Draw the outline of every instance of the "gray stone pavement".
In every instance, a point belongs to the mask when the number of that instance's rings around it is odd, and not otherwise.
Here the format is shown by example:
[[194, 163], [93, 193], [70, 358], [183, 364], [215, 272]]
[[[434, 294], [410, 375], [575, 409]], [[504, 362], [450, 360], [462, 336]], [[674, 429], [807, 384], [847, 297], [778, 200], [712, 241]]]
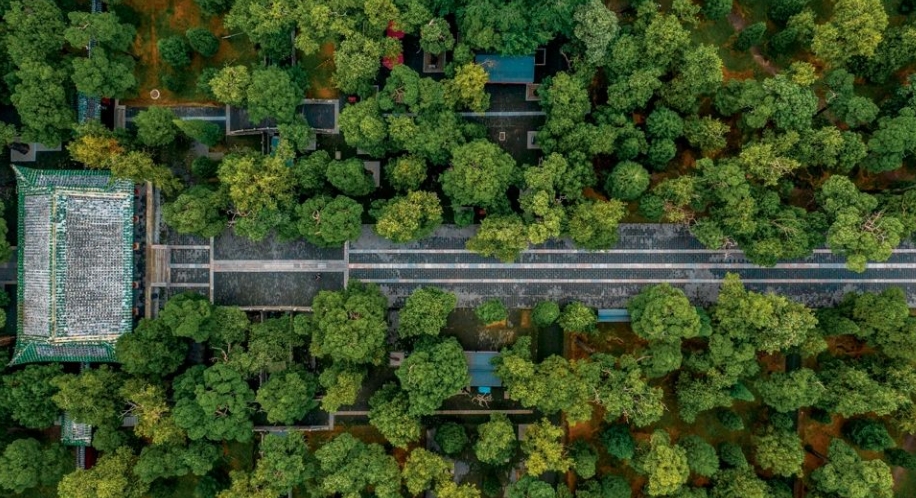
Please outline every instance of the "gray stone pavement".
[[306, 309], [317, 292], [342, 288], [350, 279], [379, 284], [393, 306], [398, 308], [412, 291], [421, 286], [435, 286], [456, 293], [460, 307], [472, 307], [487, 299], [498, 298], [511, 307], [529, 307], [546, 298], [563, 303], [578, 300], [594, 307], [620, 307], [647, 285], [666, 282], [683, 289], [697, 304], [715, 301], [721, 281], [729, 271], [740, 275], [749, 289], [780, 293], [813, 306], [830, 305], [852, 291], [877, 291], [893, 285], [904, 288], [911, 305], [916, 305], [916, 247], [910, 242], [899, 248], [888, 262], [870, 264], [862, 274], [846, 271], [844, 260], [821, 248], [808, 258], [783, 262], [770, 269], [750, 264], [739, 250], [706, 250], [681, 225], [633, 224], [620, 227], [620, 242], [613, 250], [589, 251], [578, 249], [568, 240], [553, 241], [524, 252], [517, 262], [507, 264], [471, 253], [463, 248], [474, 228], [441, 227], [432, 237], [409, 244], [394, 244], [377, 236], [367, 224], [360, 238], [344, 248], [323, 249], [300, 240], [285, 242], [269, 238], [257, 243], [237, 237], [229, 231], [214, 240], [166, 237], [166, 243], [155, 246], [161, 253], [150, 280], [168, 296], [186, 289], [206, 293], [218, 304], [234, 304], [253, 309]]

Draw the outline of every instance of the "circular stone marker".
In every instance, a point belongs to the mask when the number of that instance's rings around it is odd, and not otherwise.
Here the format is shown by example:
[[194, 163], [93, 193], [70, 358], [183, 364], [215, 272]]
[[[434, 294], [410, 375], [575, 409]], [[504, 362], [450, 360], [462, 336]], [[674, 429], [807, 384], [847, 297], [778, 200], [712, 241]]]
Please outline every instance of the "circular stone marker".
[[158, 100], [160, 98], [161, 94], [159, 90], [158, 89], [154, 89], [150, 91], [150, 98], [154, 100]]

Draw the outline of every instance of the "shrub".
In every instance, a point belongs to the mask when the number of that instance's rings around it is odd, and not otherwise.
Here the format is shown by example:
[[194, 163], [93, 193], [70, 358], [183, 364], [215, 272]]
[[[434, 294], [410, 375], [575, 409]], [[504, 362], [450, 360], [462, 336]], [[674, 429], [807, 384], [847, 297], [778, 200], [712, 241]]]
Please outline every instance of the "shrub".
[[721, 461], [728, 466], [739, 469], [743, 469], [748, 467], [748, 462], [740, 446], [734, 443], [728, 442], [724, 442], [719, 445], [718, 451]]
[[185, 39], [181, 37], [174, 36], [160, 39], [157, 44], [159, 54], [161, 59], [174, 68], [180, 68], [190, 65], [191, 61], [189, 53], [189, 47]]
[[194, 28], [188, 29], [185, 34], [188, 40], [190, 47], [196, 52], [205, 57], [211, 57], [218, 52], [220, 43], [217, 37], [206, 28]]
[[747, 50], [754, 46], [759, 45], [763, 40], [766, 30], [766, 24], [763, 22], [759, 22], [746, 27], [740, 32], [734, 44], [734, 49], [741, 51]]
[[896, 448], [886, 449], [885, 454], [886, 460], [889, 465], [902, 467], [905, 469], [912, 471], [916, 470], [916, 456], [902, 449]]
[[578, 440], [571, 446], [571, 453], [574, 463], [573, 467], [576, 474], [583, 479], [589, 479], [595, 476], [598, 457], [597, 453], [591, 445], [582, 440]]
[[205, 156], [198, 156], [193, 161], [191, 165], [191, 173], [196, 177], [200, 179], [210, 179], [215, 177], [220, 162], [212, 160]]
[[600, 439], [605, 446], [609, 454], [619, 459], [624, 460], [632, 459], [635, 453], [635, 443], [627, 425], [621, 424], [615, 424], [610, 426], [601, 434]]
[[843, 434], [852, 441], [855, 445], [864, 450], [871, 451], [881, 451], [896, 446], [884, 425], [880, 422], [876, 420], [864, 418], [865, 419], [853, 419], [846, 422], [843, 427]]
[[447, 455], [455, 455], [463, 451], [468, 442], [468, 437], [463, 426], [453, 422], [448, 422], [441, 425], [437, 430], [434, 439], [442, 451]]
[[731, 410], [719, 410], [716, 414], [717, 420], [727, 429], [731, 431], [739, 431], [744, 429], [744, 425], [741, 417]]
[[542, 301], [536, 305], [532, 312], [531, 318], [536, 325], [540, 327], [548, 327], [555, 323], [560, 314], [560, 309], [557, 303], [550, 301]]
[[506, 320], [508, 317], [508, 312], [505, 306], [497, 299], [493, 299], [485, 302], [478, 306], [475, 310], [475, 316], [485, 324], [490, 324]]
[[210, 86], [210, 81], [219, 71], [215, 68], [209, 67], [203, 69], [199, 74], [196, 83], [196, 89], [200, 92], [207, 95], [210, 99], [217, 100]]
[[732, 5], [732, 0], [704, 0], [702, 9], [701, 11], [706, 18], [710, 20], [717, 20], [723, 18], [731, 11]]
[[579, 302], [574, 302], [565, 306], [558, 320], [559, 324], [564, 331], [587, 332], [591, 332], [595, 330], [597, 323], [597, 313], [592, 309]]
[[770, 414], [769, 420], [771, 425], [776, 429], [786, 431], [791, 431], [795, 429], [794, 421], [789, 414], [785, 413], [774, 412]]

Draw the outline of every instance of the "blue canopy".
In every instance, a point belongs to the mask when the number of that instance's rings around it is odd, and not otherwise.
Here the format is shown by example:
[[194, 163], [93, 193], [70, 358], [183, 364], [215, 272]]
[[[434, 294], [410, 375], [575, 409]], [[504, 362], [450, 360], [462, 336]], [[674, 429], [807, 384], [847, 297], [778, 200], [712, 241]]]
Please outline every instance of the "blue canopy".
[[482, 54], [475, 57], [475, 62], [483, 66], [489, 77], [488, 83], [499, 84], [526, 84], [534, 82], [534, 75], [535, 61], [534, 56], [503, 56], [491, 54]]
[[465, 355], [468, 365], [471, 380], [469, 385], [472, 387], [486, 386], [487, 387], [498, 387], [502, 385], [501, 381], [494, 373], [495, 367], [489, 361], [500, 353], [494, 351], [474, 352], [465, 351]]

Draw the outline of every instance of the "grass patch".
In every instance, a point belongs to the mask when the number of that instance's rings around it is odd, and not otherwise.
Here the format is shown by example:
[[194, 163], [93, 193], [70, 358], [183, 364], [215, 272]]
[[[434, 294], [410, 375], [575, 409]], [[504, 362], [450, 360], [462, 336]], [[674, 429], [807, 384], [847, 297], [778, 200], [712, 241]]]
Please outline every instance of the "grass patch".
[[[197, 76], [206, 68], [221, 68], [228, 65], [252, 65], [260, 59], [247, 35], [238, 35], [227, 38], [221, 38], [232, 34], [224, 26], [221, 18], [204, 15], [193, 0], [128, 0], [116, 9], [121, 18], [137, 20], [137, 34], [131, 52], [139, 59], [135, 71], [138, 82], [138, 91], [136, 97], [126, 100], [131, 105], [151, 105], [154, 101], [148, 97], [151, 89], [159, 89], [162, 95], [155, 103], [159, 105], [192, 104], [216, 104], [196, 88]], [[157, 43], [160, 39], [172, 36], [184, 36], [186, 29], [203, 26], [220, 38], [220, 48], [216, 55], [206, 59], [195, 53], [190, 67], [174, 70], [159, 58]], [[164, 87], [163, 77], [167, 75], [176, 81], [177, 92], [170, 91]]]

